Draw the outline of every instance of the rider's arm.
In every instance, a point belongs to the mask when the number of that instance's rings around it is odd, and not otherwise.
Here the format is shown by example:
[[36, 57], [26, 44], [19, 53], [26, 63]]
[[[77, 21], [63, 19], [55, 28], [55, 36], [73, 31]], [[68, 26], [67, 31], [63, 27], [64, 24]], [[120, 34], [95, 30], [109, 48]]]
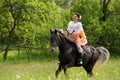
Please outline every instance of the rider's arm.
[[74, 36], [78, 36], [79, 35], [82, 39], [82, 37], [86, 38], [82, 25], [83, 24], [79, 22], [79, 24], [76, 30], [72, 35]]
[[68, 29], [67, 27], [66, 33], [67, 35], [71, 35], [74, 31], [71, 26], [72, 22], [71, 20], [68, 24]]

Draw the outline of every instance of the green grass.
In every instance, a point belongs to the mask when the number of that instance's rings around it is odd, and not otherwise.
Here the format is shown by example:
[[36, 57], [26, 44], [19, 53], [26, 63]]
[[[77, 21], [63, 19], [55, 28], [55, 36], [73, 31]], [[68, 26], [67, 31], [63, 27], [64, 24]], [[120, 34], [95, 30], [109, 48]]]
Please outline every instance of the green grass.
[[[88, 79], [87, 75], [85, 71], [82, 67], [74, 68], [69, 68], [67, 72], [69, 76], [66, 78], [63, 73], [63, 70], [60, 74], [58, 78], [59, 79], [55, 78], [55, 72], [58, 66], [57, 61], [58, 63], [57, 55], [55, 54], [50, 54], [48, 53], [44, 54], [40, 52], [33, 52], [31, 55], [30, 61], [28, 62], [27, 58], [25, 53], [21, 53], [19, 57], [18, 58], [17, 53], [16, 51], [12, 51], [8, 54], [8, 58], [7, 61], [3, 63], [2, 60], [2, 53], [0, 53], [0, 80], [88, 80]], [[94, 75], [93, 80], [120, 80], [120, 57], [114, 56], [113, 55], [108, 61], [106, 65], [101, 68], [99, 68], [95, 67], [93, 71]]]

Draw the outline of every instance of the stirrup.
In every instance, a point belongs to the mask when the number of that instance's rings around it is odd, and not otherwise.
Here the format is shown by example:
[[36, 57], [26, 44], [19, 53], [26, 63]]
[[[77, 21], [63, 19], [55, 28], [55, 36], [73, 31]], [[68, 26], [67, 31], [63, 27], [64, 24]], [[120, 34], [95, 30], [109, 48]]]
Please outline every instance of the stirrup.
[[82, 65], [83, 64], [82, 59], [80, 59], [77, 61], [79, 62], [77, 63]]

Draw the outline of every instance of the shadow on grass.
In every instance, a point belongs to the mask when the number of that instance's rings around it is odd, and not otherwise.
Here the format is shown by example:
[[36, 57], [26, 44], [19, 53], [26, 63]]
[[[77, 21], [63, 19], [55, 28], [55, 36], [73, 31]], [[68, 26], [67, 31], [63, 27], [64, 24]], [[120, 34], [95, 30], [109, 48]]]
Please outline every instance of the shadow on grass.
[[[30, 57], [28, 61], [27, 53], [24, 51], [20, 52], [19, 57], [17, 51], [12, 51], [8, 54], [8, 58], [7, 58], [6, 62], [3, 63], [3, 55], [1, 52], [0, 57], [0, 64], [7, 64], [5, 63], [10, 64], [17, 64], [22, 63], [20, 64], [33, 63], [46, 63], [58, 61], [58, 50], [54, 53], [53, 53], [48, 50], [33, 50], [30, 55]], [[120, 54], [110, 54], [110, 59], [120, 59]]]
[[13, 51], [9, 53], [6, 61], [4, 62], [3, 61], [3, 54], [0, 54], [0, 63], [4, 63], [4, 65], [5, 63], [10, 64], [8, 63], [13, 64], [23, 63], [22, 64], [26, 63], [24, 64], [29, 63], [42, 63], [49, 62], [53, 62], [57, 60], [58, 60], [58, 56], [56, 55], [58, 55], [58, 51], [54, 52], [56, 53], [49, 52], [51, 51], [44, 50], [40, 51], [42, 50], [38, 51], [37, 49], [37, 51], [33, 50], [30, 54], [30, 57], [28, 61], [28, 57], [27, 54], [25, 51], [21, 52], [20, 51], [19, 57], [17, 51]]
[[120, 58], [120, 53], [111, 53], [110, 56], [112, 58], [116, 58], [114, 59], [119, 58]]

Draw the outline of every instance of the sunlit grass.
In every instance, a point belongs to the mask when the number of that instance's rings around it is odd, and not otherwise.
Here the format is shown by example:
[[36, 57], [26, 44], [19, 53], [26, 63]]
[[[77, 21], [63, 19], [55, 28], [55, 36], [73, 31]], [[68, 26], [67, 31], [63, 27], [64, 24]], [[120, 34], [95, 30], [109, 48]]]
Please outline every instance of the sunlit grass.
[[[29, 63], [26, 56], [25, 58], [23, 54], [22, 53], [19, 57], [19, 61], [16, 52], [10, 52], [8, 55], [8, 60], [4, 63], [1, 61], [0, 62], [0, 80], [84, 80], [88, 80], [88, 79], [87, 75], [85, 71], [82, 67], [72, 68], [68, 69], [67, 74], [68, 72], [68, 76], [67, 79], [64, 75], [63, 70], [60, 74], [58, 78], [58, 79], [55, 77], [55, 72], [58, 66], [57, 61], [58, 63], [57, 56], [57, 55], [50, 54], [42, 55], [38, 53], [32, 53], [31, 56]], [[115, 57], [117, 56], [110, 58], [106, 65], [101, 68], [99, 68], [95, 67], [93, 71], [94, 75], [93, 80], [120, 80], [120, 57]], [[2, 59], [2, 54], [0, 54], [0, 60], [3, 60]], [[12, 54], [13, 53], [15, 54]]]

